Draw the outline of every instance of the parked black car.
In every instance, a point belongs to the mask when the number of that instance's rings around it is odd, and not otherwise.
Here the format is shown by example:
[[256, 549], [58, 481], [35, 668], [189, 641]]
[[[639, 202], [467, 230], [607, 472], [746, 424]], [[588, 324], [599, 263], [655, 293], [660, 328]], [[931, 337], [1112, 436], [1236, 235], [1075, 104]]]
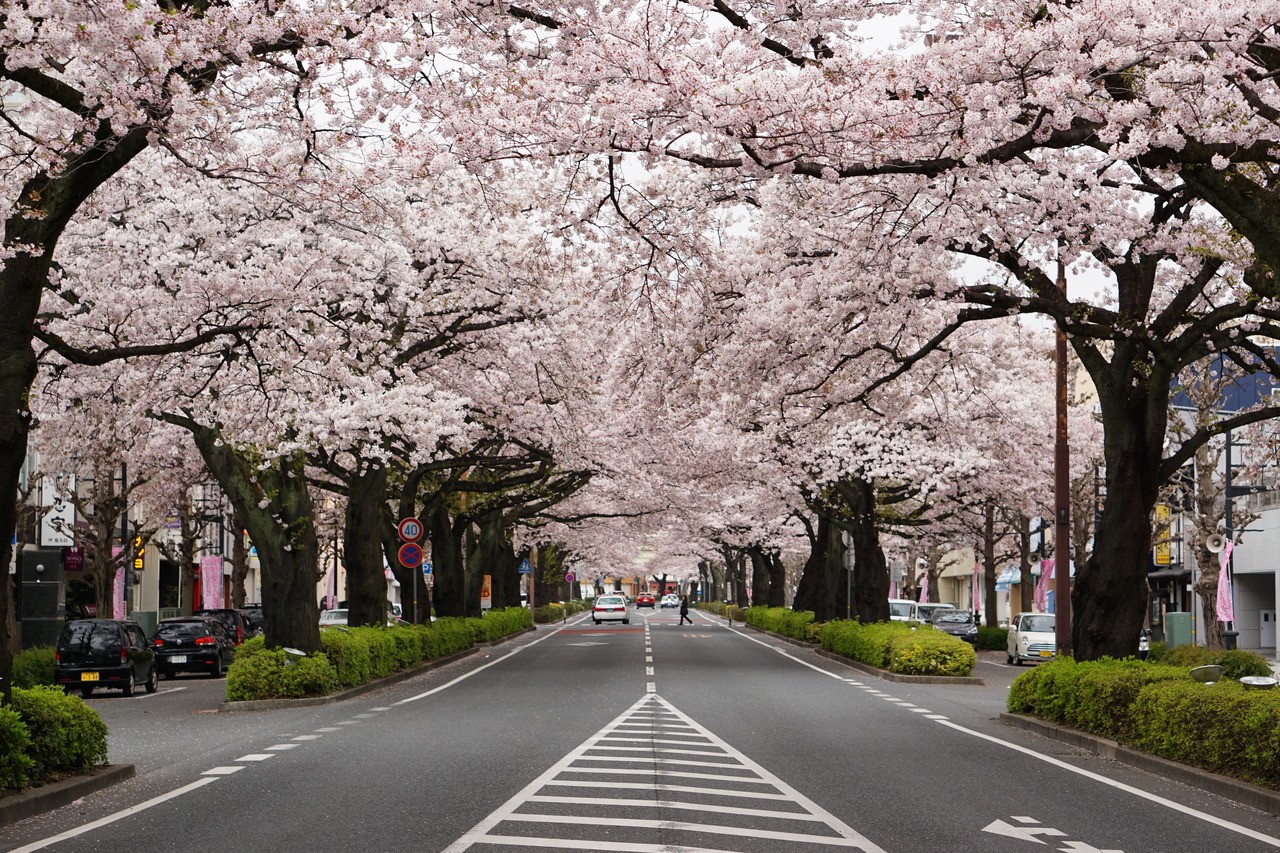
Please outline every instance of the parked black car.
[[958, 610], [940, 610], [933, 615], [931, 624], [937, 629], [976, 645], [978, 641], [978, 626], [971, 612]]
[[251, 632], [249, 636], [255, 636], [260, 635], [264, 632], [265, 620], [261, 604], [246, 604], [241, 612], [244, 614], [249, 624]]
[[209, 616], [177, 617], [161, 620], [152, 641], [158, 671], [161, 676], [171, 678], [177, 672], [205, 672], [215, 678], [221, 677], [234, 658], [236, 645], [219, 619]]
[[237, 646], [254, 635], [248, 618], [242, 610], [228, 608], [212, 608], [193, 611], [193, 616], [206, 616], [216, 618], [221, 622], [229, 635]]
[[142, 628], [132, 621], [122, 620], [73, 620], [64, 626], [55, 650], [55, 681], [69, 691], [77, 688], [87, 697], [98, 687], [119, 688], [128, 696], [133, 695], [136, 686], [141, 684], [148, 693], [155, 693], [158, 683], [155, 656]]

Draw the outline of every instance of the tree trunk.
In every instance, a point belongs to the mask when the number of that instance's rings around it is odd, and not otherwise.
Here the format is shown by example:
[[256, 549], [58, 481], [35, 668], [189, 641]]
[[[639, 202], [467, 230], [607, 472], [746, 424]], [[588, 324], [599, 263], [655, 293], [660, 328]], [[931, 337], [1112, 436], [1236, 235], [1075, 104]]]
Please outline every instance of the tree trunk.
[[842, 531], [824, 514], [819, 513], [816, 528], [811, 544], [811, 549], [802, 572], [793, 604], [793, 610], [814, 612], [816, 621], [821, 622], [847, 618], [852, 615], [852, 608], [849, 602], [848, 591], [850, 580], [846, 576]]
[[535, 597], [535, 606], [541, 606], [555, 602], [557, 598], [557, 582], [560, 578], [563, 564], [557, 549], [550, 545], [538, 546], [536, 563], [532, 577], [534, 581]]
[[[1151, 542], [1151, 515], [1158, 496], [1169, 392], [1168, 378], [1155, 371], [1151, 377], [1131, 382], [1126, 371], [1120, 381], [1102, 382], [1095, 376], [1105, 429], [1104, 442], [1107, 499], [1098, 521], [1093, 552], [1085, 565], [1078, 568], [1072, 595], [1072, 650], [1076, 660], [1094, 660], [1104, 656], [1120, 658], [1135, 655], [1149, 597], [1147, 565]], [[1066, 551], [1063, 547], [1061, 570], [1067, 571]]]
[[752, 546], [745, 551], [751, 566], [751, 600], [752, 606], [764, 607], [769, 605], [771, 580], [766, 555], [760, 547]]
[[1019, 612], [1030, 612], [1034, 610], [1034, 579], [1031, 573], [1030, 552], [1030, 518], [1021, 515], [1019, 529], [1020, 578], [1019, 593]]
[[764, 559], [769, 578], [768, 607], [786, 607], [786, 572], [779, 552], [774, 551], [764, 554]]
[[380, 529], [384, 555], [396, 578], [401, 584], [403, 608], [403, 618], [416, 624], [429, 624], [431, 609], [431, 589], [427, 584], [421, 567], [406, 568], [399, 561], [398, 553], [401, 542], [396, 531], [399, 519], [417, 517], [417, 501], [423, 470], [414, 470], [407, 475], [400, 487], [398, 514], [393, 514], [389, 504], [385, 507], [385, 517]]
[[1224, 633], [1225, 623], [1218, 621], [1216, 606], [1219, 574], [1218, 555], [1210, 552], [1201, 545], [1194, 549], [1197, 566], [1194, 590], [1200, 599], [1201, 606], [1202, 630], [1207, 648], [1214, 650], [1222, 650], [1226, 648]]
[[383, 561], [382, 533], [387, 495], [387, 470], [382, 464], [370, 464], [366, 469], [354, 472], [347, 478], [348, 496], [344, 520], [343, 551], [347, 577], [348, 625], [371, 626], [385, 625], [389, 608], [386, 574]]
[[249, 554], [244, 535], [245, 525], [240, 513], [233, 508], [231, 515], [232, 534], [231, 539], [231, 586], [232, 606], [236, 608], [243, 607], [247, 599], [247, 594], [245, 586], [247, 580], [249, 567]]
[[984, 510], [982, 554], [983, 576], [983, 602], [982, 606], [985, 612], [985, 624], [989, 627], [995, 627], [997, 623], [997, 593], [996, 586], [997, 570], [995, 550], [996, 544], [995, 524], [996, 510], [994, 502], [989, 502]]
[[431, 544], [434, 580], [433, 598], [437, 616], [467, 616], [466, 600], [467, 594], [463, 565], [462, 542], [445, 502], [439, 500], [434, 502], [428, 514], [427, 522]]
[[267, 647], [291, 647], [309, 653], [320, 649], [318, 605], [316, 591], [319, 575], [319, 548], [314, 523], [314, 510], [305, 477], [305, 460], [301, 454], [277, 459], [265, 468], [244, 458], [213, 429], [182, 419], [175, 420], [190, 430], [206, 464], [242, 520], [258, 552], [262, 576], [264, 636]]
[[518, 571], [519, 561], [506, 526], [506, 521], [501, 510], [485, 514], [478, 521], [476, 556], [480, 571], [491, 576], [492, 607], [496, 609], [520, 606], [520, 577]]
[[875, 490], [870, 481], [854, 479], [841, 482], [841, 492], [849, 506], [853, 528], [849, 531], [854, 553], [853, 608], [858, 621], [864, 623], [889, 621], [889, 572], [884, 552], [880, 544], [876, 512]]

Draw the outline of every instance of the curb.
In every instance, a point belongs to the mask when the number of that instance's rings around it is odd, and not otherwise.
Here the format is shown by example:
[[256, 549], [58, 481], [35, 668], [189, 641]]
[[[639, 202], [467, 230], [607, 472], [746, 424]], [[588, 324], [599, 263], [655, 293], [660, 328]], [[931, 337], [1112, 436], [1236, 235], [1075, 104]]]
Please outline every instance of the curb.
[[134, 777], [135, 766], [130, 764], [104, 766], [89, 772], [50, 783], [18, 793], [0, 800], [0, 825], [6, 825], [65, 806], [87, 795]]
[[393, 673], [382, 678], [341, 690], [324, 696], [223, 702], [216, 710], [220, 713], [234, 713], [320, 706], [332, 704], [410, 679], [420, 674], [478, 653], [482, 649], [497, 646], [536, 630], [529, 628], [498, 640], [480, 642], [467, 649], [439, 658], [424, 662], [412, 668]]
[[1085, 732], [1051, 723], [1026, 715], [1002, 712], [999, 719], [1003, 724], [1033, 732], [1054, 740], [1084, 749], [1104, 758], [1114, 760], [1223, 797], [1268, 813], [1280, 817], [1280, 792], [1275, 791], [1230, 777], [1175, 762], [1124, 746], [1115, 741]]

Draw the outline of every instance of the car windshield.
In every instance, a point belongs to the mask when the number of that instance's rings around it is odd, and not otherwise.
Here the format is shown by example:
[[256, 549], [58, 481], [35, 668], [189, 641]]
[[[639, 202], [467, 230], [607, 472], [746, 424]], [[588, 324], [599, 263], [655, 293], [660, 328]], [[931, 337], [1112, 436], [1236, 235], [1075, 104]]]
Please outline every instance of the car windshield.
[[949, 605], [918, 605], [917, 609], [923, 618], [928, 619], [934, 614], [941, 610], [952, 610], [953, 608]]
[[966, 624], [970, 622], [970, 616], [967, 612], [955, 611], [944, 611], [937, 612], [933, 620], [936, 623], [959, 623]]
[[892, 602], [890, 604], [890, 611], [892, 616], [908, 617], [910, 615], [911, 605], [909, 602], [896, 603]]
[[1025, 616], [1022, 621], [1021, 626], [1021, 631], [1026, 632], [1031, 632], [1050, 633], [1055, 631], [1055, 621], [1053, 616], [1047, 615], [1039, 615], [1035, 616]]
[[109, 651], [119, 645], [117, 632], [113, 624], [104, 622], [83, 621], [70, 623], [65, 627], [58, 645], [64, 648], [87, 647], [94, 651]]
[[347, 610], [331, 610], [321, 613], [320, 618], [320, 622], [334, 622], [341, 621], [345, 622], [347, 618]]
[[605, 596], [597, 599], [597, 604], [612, 605], [620, 605], [624, 603], [624, 599], [619, 596]]

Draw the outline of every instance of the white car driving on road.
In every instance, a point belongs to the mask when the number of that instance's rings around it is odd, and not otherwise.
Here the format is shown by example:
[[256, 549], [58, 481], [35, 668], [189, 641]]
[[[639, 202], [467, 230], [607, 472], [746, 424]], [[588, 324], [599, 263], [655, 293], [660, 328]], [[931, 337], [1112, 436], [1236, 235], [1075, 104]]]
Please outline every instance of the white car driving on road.
[[627, 598], [620, 594], [598, 596], [595, 600], [592, 610], [592, 616], [594, 623], [598, 625], [605, 621], [618, 621], [628, 625], [630, 621], [630, 608]]
[[1053, 659], [1056, 655], [1056, 622], [1054, 614], [1036, 613], [1021, 613], [1014, 617], [1008, 632], [1007, 649], [1007, 663], [1021, 666], [1024, 661], [1040, 661]]

